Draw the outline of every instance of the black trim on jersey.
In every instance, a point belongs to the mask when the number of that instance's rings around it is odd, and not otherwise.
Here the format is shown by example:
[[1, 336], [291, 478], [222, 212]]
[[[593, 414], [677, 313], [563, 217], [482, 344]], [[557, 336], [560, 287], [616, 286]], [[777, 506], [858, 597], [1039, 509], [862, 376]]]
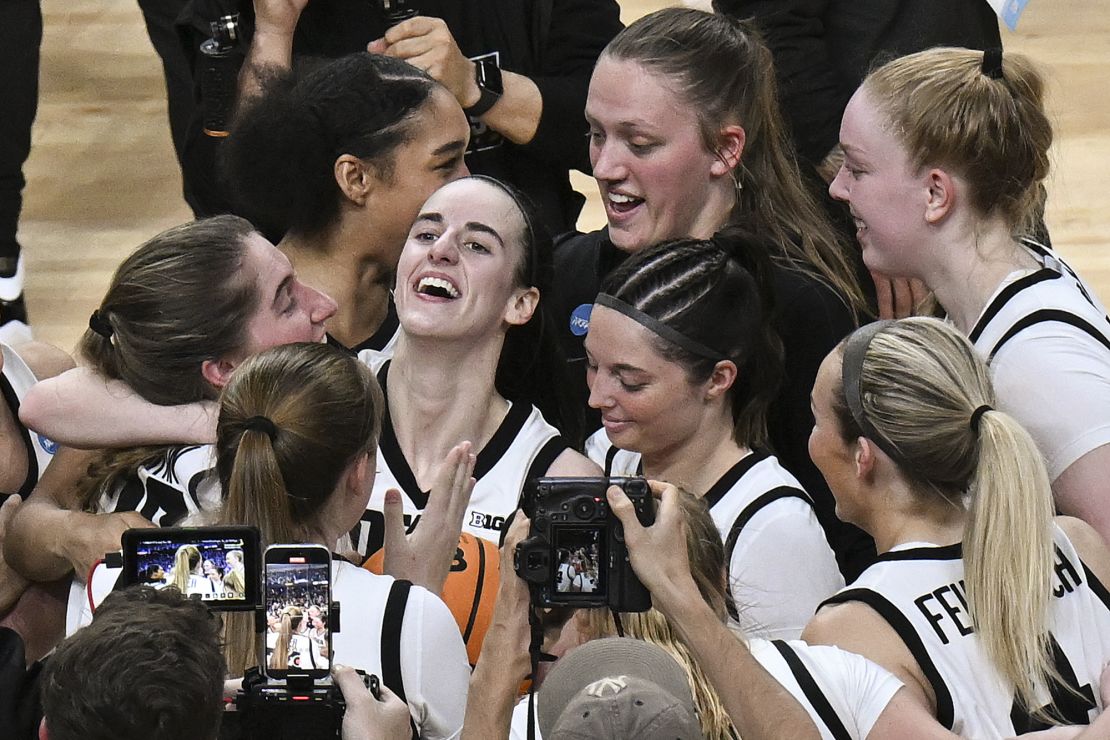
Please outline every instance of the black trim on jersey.
[[[426, 507], [429, 493], [421, 490], [398, 442], [395, 435], [386, 393], [388, 372], [391, 361], [386, 361], [378, 372], [378, 379], [386, 399], [382, 429], [379, 442], [382, 455], [402, 490], [420, 511]], [[492, 437], [477, 455], [473, 477], [478, 481], [496, 465], [515, 440], [531, 413], [531, 405], [515, 401]]]
[[1088, 585], [1108, 610], [1110, 610], [1110, 592], [1106, 587], [1080, 558], [1081, 564], [1088, 582]]
[[464, 644], [469, 641], [478, 612], [484, 587], [486, 564], [485, 548], [481, 546], [479, 541], [478, 554], [478, 569], [474, 591], [474, 595], [467, 623], [462, 636]]
[[[412, 583], [406, 580], [397, 579], [391, 585], [384, 612], [381, 633], [381, 654], [382, 682], [400, 698], [402, 702], [406, 701], [400, 655], [401, 645], [401, 635], [406, 607]], [[410, 726], [414, 740], [419, 737], [414, 721], [410, 718]]]
[[[780, 486], [761, 495], [744, 508], [733, 522], [725, 542], [725, 558], [728, 588], [732, 590], [731, 562], [733, 553], [741, 531], [758, 512], [775, 501], [788, 498], [800, 498], [812, 507], [812, 502], [806, 493], [799, 488], [788, 486]], [[734, 620], [739, 621], [739, 615], [734, 601], [730, 600], [727, 605], [728, 612]], [[729, 475], [741, 464], [739, 463], [725, 475]], [[719, 480], [710, 491], [714, 491], [720, 484]], [[742, 463], [757, 453], [753, 453], [740, 462]], [[736, 479], [742, 477], [744, 470]], [[722, 495], [718, 493], [717, 501]], [[764, 453], [763, 458], [768, 457]]]
[[545, 476], [553, 463], [569, 446], [561, 435], [557, 435], [545, 443], [541, 448], [530, 465], [525, 478], [526, 481]]
[[[0, 371], [0, 392], [2, 392], [3, 398], [11, 412], [16, 426], [22, 434], [23, 441], [27, 456], [27, 476], [19, 489], [14, 493], [19, 495], [25, 501], [31, 493], [38, 481], [39, 473], [37, 455], [35, 451], [31, 433], [19, 420], [18, 412], [20, 405], [18, 395], [6, 376]], [[0, 492], [0, 497], [5, 499], [12, 494], [5, 492]]]
[[853, 588], [838, 593], [821, 603], [818, 609], [828, 605], [856, 601], [866, 604], [879, 614], [898, 634], [917, 662], [925, 677], [933, 688], [937, 706], [937, 720], [946, 728], [952, 731], [954, 722], [954, 707], [951, 693], [937, 669], [920, 637], [907, 617], [892, 603], [880, 594], [872, 590], [864, 588]]
[[611, 476], [613, 464], [616, 456], [621, 449], [612, 444], [606, 454], [606, 458], [605, 462], [604, 471], [605, 476]]
[[926, 560], [957, 560], [962, 558], [962, 542], [947, 546], [923, 547], [883, 553], [876, 558], [875, 562]]
[[784, 659], [803, 692], [821, 719], [832, 736], [837, 740], [851, 740], [852, 737], [804, 664], [791, 647], [781, 640], [773, 640], [772, 643]]
[[1070, 312], [1058, 309], [1041, 309], [1025, 316], [1014, 324], [991, 349], [988, 360], [989, 363], [1005, 344], [1016, 335], [1025, 329], [1037, 324], [1055, 321], [1070, 325], [1086, 333], [1110, 350], [1110, 339], [1086, 320]]
[[386, 347], [399, 328], [399, 321], [393, 300], [391, 295], [387, 304], [387, 313], [378, 329], [369, 337], [356, 345], [349, 347], [345, 345], [330, 334], [325, 334], [326, 342], [330, 345], [354, 355], [366, 349], [381, 351]]
[[1043, 268], [1017, 280], [1003, 288], [987, 307], [968, 336], [969, 341], [974, 344], [989, 324], [1015, 295], [1025, 289], [1041, 282], [1062, 277], [1061, 273], [1048, 268]]
[[749, 454], [742, 458], [720, 477], [704, 495], [703, 499], [711, 509], [732, 489], [739, 480], [757, 464], [771, 456], [766, 451], [758, 450], [752, 450]]

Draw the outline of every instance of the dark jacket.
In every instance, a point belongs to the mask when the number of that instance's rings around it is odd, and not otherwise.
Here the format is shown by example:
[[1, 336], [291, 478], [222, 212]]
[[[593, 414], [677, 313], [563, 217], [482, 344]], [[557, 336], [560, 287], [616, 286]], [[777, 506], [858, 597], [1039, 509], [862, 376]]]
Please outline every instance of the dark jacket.
[[[496, 136], [483, 142], [492, 147], [466, 155], [469, 170], [511, 182], [532, 197], [553, 234], [573, 228], [584, 199], [570, 187], [569, 169], [590, 173], [584, 109], [591, 71], [604, 46], [622, 29], [616, 0], [410, 0], [407, 5], [423, 14], [444, 19], [462, 52], [469, 58], [497, 51], [501, 68], [527, 76], [535, 82], [543, 97], [543, 109], [534, 140], [525, 145], [515, 145]], [[303, 12], [294, 39], [294, 55], [333, 58], [365, 50], [368, 43], [384, 35], [386, 24], [380, 3], [373, 0], [313, 0]], [[187, 137], [185, 172], [187, 196], [193, 208], [203, 215], [228, 211], [228, 203], [215, 166], [219, 141], [201, 133], [202, 110], [198, 110]], [[208, 21], [228, 8], [239, 11], [245, 48], [253, 34], [253, 3], [240, 0], [193, 0], [178, 23], [183, 30], [187, 50], [196, 65], [201, 61], [196, 49], [208, 35]], [[481, 129], [472, 126], [472, 139], [476, 141]]]
[[1001, 46], [997, 15], [985, 0], [713, 0], [716, 10], [738, 18], [752, 18], [762, 30], [774, 56], [784, 113], [791, 126], [797, 150], [809, 163], [820, 163], [838, 141], [840, 122], [845, 106], [873, 64], [937, 46], [957, 46], [979, 49]]

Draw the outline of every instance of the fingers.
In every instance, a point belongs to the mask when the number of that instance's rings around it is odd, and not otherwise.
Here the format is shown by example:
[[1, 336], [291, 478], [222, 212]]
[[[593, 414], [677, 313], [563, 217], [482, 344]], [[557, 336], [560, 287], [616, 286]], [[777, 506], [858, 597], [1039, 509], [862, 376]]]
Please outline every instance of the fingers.
[[877, 306], [880, 319], [891, 319], [896, 318], [894, 304], [893, 289], [890, 280], [884, 276], [875, 272], [871, 272], [872, 277], [876, 290]]
[[908, 279], [902, 278], [897, 278], [890, 281], [892, 288], [893, 296], [894, 318], [904, 318], [913, 315], [914, 303], [911, 286]]
[[22, 498], [16, 494], [12, 494], [0, 507], [0, 542], [2, 542], [7, 528], [15, 514], [17, 509], [22, 502]]
[[928, 297], [930, 291], [923, 281], [914, 278], [909, 281], [914, 314]]
[[125, 528], [135, 528], [139, 529], [154, 528], [154, 524], [137, 512], [123, 512], [113, 515], [119, 517], [119, 521], [125, 524]]
[[395, 25], [388, 29], [384, 37], [387, 44], [391, 46], [396, 44], [403, 40], [425, 36], [438, 31], [446, 33], [450, 37], [446, 24], [442, 19], [428, 16], [419, 15]]
[[370, 695], [361, 677], [353, 667], [336, 664], [332, 666], [332, 674], [335, 684], [339, 686], [345, 701], [350, 703], [361, 699], [363, 694]]
[[391, 488], [386, 491], [384, 498], [383, 514], [385, 527], [383, 545], [387, 556], [399, 554], [398, 548], [402, 548], [407, 542], [406, 532], [403, 517], [403, 507], [401, 493], [396, 489]]

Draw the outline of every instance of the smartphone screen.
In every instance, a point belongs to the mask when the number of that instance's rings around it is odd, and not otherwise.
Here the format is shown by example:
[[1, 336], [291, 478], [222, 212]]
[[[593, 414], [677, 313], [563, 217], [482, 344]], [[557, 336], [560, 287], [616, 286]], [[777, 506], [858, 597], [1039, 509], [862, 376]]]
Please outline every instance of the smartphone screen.
[[258, 546], [257, 529], [239, 527], [129, 529], [123, 536], [123, 556], [124, 572], [121, 580], [125, 585], [142, 584], [158, 589], [173, 586], [185, 595], [199, 598], [210, 608], [216, 610], [245, 610], [254, 608], [258, 598]]
[[331, 554], [326, 548], [316, 545], [274, 545], [266, 549], [264, 557], [264, 601], [267, 621], [266, 640], [266, 671], [269, 676], [282, 679], [290, 673], [301, 673], [318, 678], [329, 674], [331, 655], [331, 631], [328, 612], [330, 606]]
[[557, 526], [552, 528], [552, 548], [554, 556], [553, 591], [570, 599], [580, 596], [584, 599], [596, 599], [606, 596], [604, 577], [605, 526], [573, 526]]

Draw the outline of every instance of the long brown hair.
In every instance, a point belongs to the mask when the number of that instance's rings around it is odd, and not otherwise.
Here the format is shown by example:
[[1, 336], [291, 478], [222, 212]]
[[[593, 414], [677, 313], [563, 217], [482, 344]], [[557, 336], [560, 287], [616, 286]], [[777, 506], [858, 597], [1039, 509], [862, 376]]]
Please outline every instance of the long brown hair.
[[[145, 400], [160, 405], [177, 405], [216, 398], [218, 391], [201, 374], [202, 363], [234, 353], [246, 344], [247, 319], [260, 299], [253, 280], [241, 271], [247, 248], [245, 240], [254, 230], [249, 222], [234, 216], [220, 216], [176, 226], [148, 240], [119, 265], [96, 312], [99, 332], [89, 327], [78, 342], [78, 352], [104, 378], [121, 380]], [[96, 500], [144, 464], [164, 456], [170, 448], [151, 446], [105, 451], [93, 460], [79, 492], [86, 509], [94, 509]]]
[[830, 285], [857, 315], [868, 310], [854, 270], [847, 257], [850, 249], [829, 220], [811, 188], [805, 186], [781, 115], [772, 54], [750, 23], [690, 8], [671, 7], [646, 15], [619, 32], [602, 54], [618, 60], [635, 62], [673, 82], [691, 110], [697, 111], [703, 142], [709, 151], [716, 151], [719, 131], [727, 124], [741, 124], [746, 134], [743, 156], [734, 174], [741, 190], [730, 221], [774, 242], [781, 262], [814, 275]]
[[[247, 360], [236, 370], [221, 397], [217, 434], [217, 469], [224, 496], [221, 523], [257, 526], [260, 531], [262, 544], [303, 542], [350, 464], [361, 455], [375, 452], [384, 402], [381, 390], [370, 369], [346, 352], [322, 343], [303, 343], [274, 347]], [[226, 652], [232, 676], [257, 663], [251, 619], [233, 615], [227, 621]]]

